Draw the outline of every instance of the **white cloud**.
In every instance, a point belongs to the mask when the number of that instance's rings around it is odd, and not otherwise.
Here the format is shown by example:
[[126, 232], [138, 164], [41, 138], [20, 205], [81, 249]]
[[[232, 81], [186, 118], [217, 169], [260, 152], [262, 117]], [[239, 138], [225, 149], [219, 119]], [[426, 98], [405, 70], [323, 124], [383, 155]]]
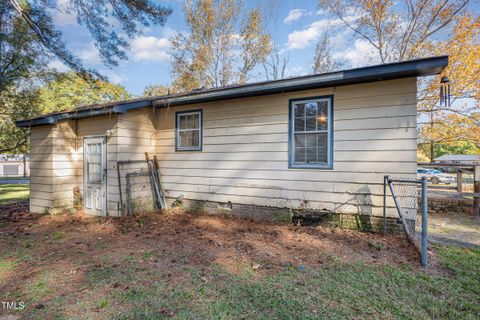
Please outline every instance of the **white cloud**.
[[307, 66], [298, 66], [294, 67], [287, 67], [285, 71], [285, 76], [288, 77], [292, 77], [303, 76], [308, 75], [309, 72], [308, 71], [306, 67]]
[[324, 30], [329, 27], [338, 25], [342, 22], [338, 19], [324, 19], [311, 23], [306, 29], [302, 30], [297, 30], [293, 32], [288, 35], [287, 49], [302, 49], [308, 46], [317, 40], [318, 40]]
[[338, 52], [334, 53], [333, 57], [338, 59], [338, 58], [346, 60], [353, 67], [360, 67], [376, 63], [380, 63], [380, 61], [374, 47], [367, 41], [362, 39], [357, 39], [354, 44], [354, 46], [343, 51]]
[[86, 48], [81, 51], [80, 51], [79, 55], [80, 59], [84, 61], [86, 63], [92, 65], [97, 65], [101, 64], [101, 62], [100, 55], [98, 50], [93, 43], [94, 42], [90, 42]]
[[106, 72], [106, 75], [109, 81], [114, 84], [120, 84], [125, 81], [127, 80], [127, 79], [126, 75], [120, 73], [110, 72]]
[[[340, 32], [338, 31], [345, 28], [344, 22], [340, 19], [324, 18], [325, 19], [318, 20], [310, 24], [306, 29], [294, 31], [288, 35], [288, 41], [285, 50], [298, 49], [303, 49], [310, 45], [318, 40], [325, 30], [328, 28], [331, 33], [332, 38], [336, 36]], [[353, 10], [349, 10], [345, 19], [347, 21], [351, 24], [355, 25], [355, 20], [359, 18]], [[322, 14], [321, 10], [316, 12], [321, 14]], [[336, 43], [331, 43], [334, 45]]]
[[285, 22], [283, 23], [291, 23], [296, 21], [302, 17], [302, 16], [305, 12], [305, 10], [301, 9], [292, 9], [294, 10], [290, 10], [287, 16], [283, 21]]
[[57, 70], [59, 72], [65, 72], [69, 71], [69, 68], [62, 63], [62, 62], [58, 60], [56, 60], [49, 62], [48, 65], [49, 68]]
[[159, 38], [152, 36], [139, 36], [132, 40], [131, 45], [131, 51], [133, 60], [138, 61], [157, 61], [166, 62], [170, 61], [171, 57], [169, 53], [170, 47], [171, 49], [171, 44], [168, 38]]
[[77, 23], [77, 18], [75, 13], [69, 8], [70, 4], [70, 0], [57, 0], [56, 10], [54, 14], [53, 15], [54, 23], [61, 26], [73, 24]]

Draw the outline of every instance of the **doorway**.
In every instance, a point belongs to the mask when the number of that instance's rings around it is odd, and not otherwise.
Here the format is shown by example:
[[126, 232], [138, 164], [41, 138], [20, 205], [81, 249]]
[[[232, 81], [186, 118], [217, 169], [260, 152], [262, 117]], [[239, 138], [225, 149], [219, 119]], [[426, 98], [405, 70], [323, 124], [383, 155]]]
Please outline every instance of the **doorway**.
[[98, 215], [106, 215], [107, 200], [106, 193], [107, 172], [106, 149], [106, 137], [100, 137], [88, 137], [84, 138], [84, 164], [83, 168], [84, 190], [84, 210], [86, 213]]

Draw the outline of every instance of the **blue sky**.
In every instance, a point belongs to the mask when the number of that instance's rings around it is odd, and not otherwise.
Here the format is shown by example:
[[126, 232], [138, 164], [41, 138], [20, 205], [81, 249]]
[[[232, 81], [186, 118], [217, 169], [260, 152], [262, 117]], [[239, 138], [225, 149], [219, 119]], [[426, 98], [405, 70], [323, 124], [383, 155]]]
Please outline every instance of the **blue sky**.
[[[171, 80], [171, 66], [169, 60], [171, 53], [169, 39], [177, 32], [185, 32], [186, 28], [182, 11], [183, 1], [159, 1], [170, 7], [174, 10], [164, 26], [153, 26], [145, 29], [142, 34], [130, 40], [129, 60], [120, 62], [119, 67], [109, 68], [103, 66], [99, 59], [97, 51], [87, 30], [76, 23], [75, 16], [61, 11], [68, 0], [57, 0], [57, 6], [59, 10], [54, 12], [54, 20], [61, 30], [69, 48], [82, 59], [87, 66], [95, 68], [108, 77], [110, 81], [125, 86], [128, 91], [135, 95], [140, 95], [147, 84], [169, 84]], [[290, 0], [256, 1], [247, 0], [246, 7], [265, 6], [267, 29], [276, 45], [281, 49], [281, 55], [289, 59], [288, 66], [286, 72], [288, 76], [301, 75], [311, 72], [311, 68], [315, 45], [329, 19], [318, 10], [317, 0], [297, 1]], [[337, 32], [333, 40], [336, 54], [347, 57], [348, 66], [359, 66], [369, 63], [362, 52], [365, 48], [348, 42], [348, 33]], [[52, 66], [60, 70], [65, 70], [59, 62], [53, 62]], [[259, 69], [253, 80], [263, 80]]]
[[[75, 16], [61, 11], [69, 0], [57, 0], [57, 6], [58, 10], [54, 12], [54, 20], [62, 32], [69, 48], [83, 60], [87, 66], [94, 68], [107, 76], [111, 82], [123, 85], [131, 94], [140, 95], [147, 84], [169, 84], [171, 80], [171, 66], [169, 60], [171, 56], [171, 49], [169, 40], [176, 32], [186, 32], [182, 8], [183, 1], [161, 1], [159, 2], [170, 7], [174, 10], [164, 26], [156, 26], [145, 28], [142, 34], [130, 40], [129, 60], [120, 62], [120, 66], [109, 69], [103, 66], [99, 59], [97, 51], [87, 30], [77, 25]], [[246, 8], [260, 6], [265, 14], [267, 31], [271, 34], [273, 42], [280, 48], [282, 57], [288, 57], [287, 76], [303, 75], [311, 72], [315, 45], [327, 26], [334, 27], [340, 25], [339, 21], [327, 16], [319, 9], [317, 0], [296, 1], [292, 0], [276, 0], [258, 1], [246, 0]], [[336, 27], [331, 39], [333, 56], [342, 59], [345, 63], [345, 67], [358, 67], [378, 62], [371, 54], [372, 50], [366, 41], [352, 39], [352, 32], [344, 28]], [[260, 67], [255, 73], [251, 81], [263, 80]], [[52, 66], [60, 70], [65, 70], [59, 62], [53, 62]]]

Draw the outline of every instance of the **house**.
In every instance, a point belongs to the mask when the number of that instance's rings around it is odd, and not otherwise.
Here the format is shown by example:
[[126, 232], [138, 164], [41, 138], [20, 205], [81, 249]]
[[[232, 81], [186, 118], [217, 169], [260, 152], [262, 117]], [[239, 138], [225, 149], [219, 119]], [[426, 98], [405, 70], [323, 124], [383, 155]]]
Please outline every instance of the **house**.
[[[115, 216], [122, 215], [117, 172], [117, 160], [145, 160], [145, 152], [157, 154], [167, 202], [183, 197], [184, 205], [209, 209], [224, 208], [227, 203], [233, 215], [282, 219], [292, 210], [303, 209], [330, 211], [337, 221], [348, 221], [362, 217], [375, 222], [383, 213], [383, 178], [386, 174], [416, 178], [416, 125], [417, 77], [440, 74], [448, 63], [448, 56], [435, 57], [272, 81], [230, 86], [193, 92], [95, 105], [18, 122], [18, 127], [31, 127], [31, 180], [30, 211], [57, 213], [72, 207], [74, 187], [78, 187], [89, 207], [84, 208], [87, 213]], [[393, 209], [388, 215], [395, 216]]]
[[436, 157], [434, 161], [447, 164], [461, 164], [472, 165], [476, 163], [480, 164], [480, 155], [453, 154], [451, 155], [443, 155], [437, 158]]
[[29, 172], [29, 161], [28, 156], [24, 162], [23, 155], [5, 154], [0, 154], [0, 177], [6, 177], [23, 176], [24, 174], [28, 176]]

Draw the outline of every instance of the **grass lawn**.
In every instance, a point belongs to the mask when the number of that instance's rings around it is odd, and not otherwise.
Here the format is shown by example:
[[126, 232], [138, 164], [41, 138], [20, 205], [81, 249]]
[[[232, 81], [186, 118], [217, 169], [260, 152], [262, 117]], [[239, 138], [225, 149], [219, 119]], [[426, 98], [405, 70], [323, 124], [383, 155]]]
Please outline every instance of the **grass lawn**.
[[29, 184], [0, 184], [0, 207], [4, 206], [10, 203], [21, 201], [28, 200], [29, 194]]
[[465, 249], [454, 246], [436, 246], [432, 252], [434, 263], [429, 272], [424, 272], [418, 264], [418, 255], [404, 239], [318, 227], [300, 227], [256, 222], [239, 219], [188, 214], [150, 215], [117, 219], [66, 216], [44, 216], [25, 214], [7, 222], [0, 220], [0, 241], [4, 244], [0, 249], [0, 301], [23, 301], [27, 308], [10, 313], [31, 319], [313, 319], [478, 319], [480, 315], [480, 248]]
[[21, 176], [1, 176], [0, 179], [0, 181], [17, 180], [28, 180], [31, 179], [27, 176], [28, 177]]

